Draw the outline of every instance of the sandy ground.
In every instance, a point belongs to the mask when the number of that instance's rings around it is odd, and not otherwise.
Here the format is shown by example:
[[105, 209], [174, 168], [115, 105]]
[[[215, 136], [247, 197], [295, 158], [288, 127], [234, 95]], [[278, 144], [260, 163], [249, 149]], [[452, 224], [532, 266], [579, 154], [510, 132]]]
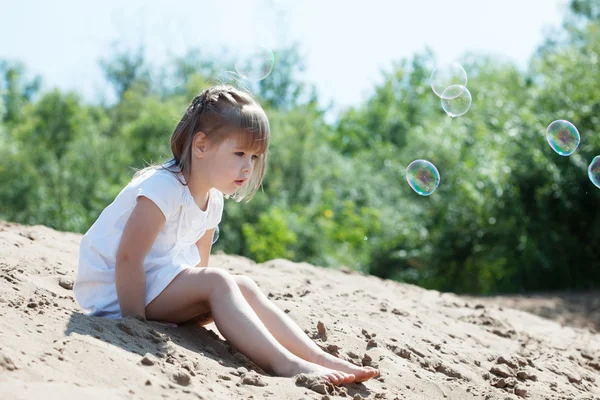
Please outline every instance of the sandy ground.
[[[239, 256], [214, 255], [210, 265], [253, 277], [265, 293], [284, 310], [325, 350], [358, 364], [378, 366], [382, 376], [367, 382], [338, 387], [306, 377], [282, 378], [268, 376], [224, 341], [213, 324], [205, 328], [189, 325], [170, 328], [129, 319], [115, 321], [84, 316], [73, 299], [72, 282], [75, 272], [80, 234], [58, 232], [42, 226], [24, 226], [0, 221], [0, 399], [163, 399], [332, 399], [341, 397], [357, 399], [600, 399], [600, 336], [595, 330], [595, 321], [584, 323], [585, 317], [566, 318], [568, 307], [546, 297], [466, 298], [341, 270], [326, 269], [277, 259], [260, 265]], [[510, 307], [524, 308], [542, 315], [545, 309], [556, 321]], [[319, 334], [317, 325], [321, 321], [326, 335]], [[529, 308], [519, 306], [529, 302]]]
[[525, 311], [559, 322], [562, 326], [570, 326], [584, 328], [588, 328], [595, 333], [600, 329], [600, 292], [596, 291], [582, 293], [577, 292], [539, 293], [523, 295], [510, 295], [476, 298], [464, 297], [468, 300], [478, 301], [483, 304], [487, 304], [519, 309]]

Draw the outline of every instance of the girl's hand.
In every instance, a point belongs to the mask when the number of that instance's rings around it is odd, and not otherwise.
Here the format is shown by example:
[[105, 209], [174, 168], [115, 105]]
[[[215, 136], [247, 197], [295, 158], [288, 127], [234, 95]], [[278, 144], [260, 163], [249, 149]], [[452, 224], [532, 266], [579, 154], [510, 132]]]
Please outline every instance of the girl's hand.
[[150, 322], [161, 326], [170, 327], [177, 327], [178, 325], [174, 323], [165, 321], [150, 321], [145, 318], [145, 316], [138, 315], [133, 318], [145, 323], [149, 323]]
[[146, 323], [147, 321], [144, 315], [135, 315], [134, 318], [142, 322]]
[[171, 327], [175, 328], [179, 326], [178, 325], [174, 323], [165, 321], [149, 321], [147, 322], [151, 322], [161, 326], [167, 327]]

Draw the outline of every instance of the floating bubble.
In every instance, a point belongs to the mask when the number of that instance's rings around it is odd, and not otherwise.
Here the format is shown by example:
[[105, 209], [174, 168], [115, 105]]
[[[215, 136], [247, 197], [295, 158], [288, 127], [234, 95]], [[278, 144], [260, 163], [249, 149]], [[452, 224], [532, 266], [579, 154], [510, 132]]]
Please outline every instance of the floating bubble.
[[555, 152], [562, 156], [569, 156], [576, 150], [580, 142], [580, 136], [578, 130], [571, 122], [564, 120], [556, 120], [547, 127], [546, 136], [548, 143]]
[[214, 232], [212, 240], [212, 244], [215, 244], [219, 238], [219, 236], [220, 230], [218, 225], [217, 225]]
[[442, 107], [449, 117], [456, 117], [464, 115], [470, 108], [472, 103], [472, 97], [470, 92], [466, 87], [459, 85], [451, 85], [445, 89], [441, 97], [441, 103]]
[[430, 195], [435, 191], [439, 184], [440, 180], [440, 176], [438, 171], [434, 165], [428, 161], [424, 160], [415, 160], [409, 164], [406, 170], [406, 178], [411, 188], [418, 194], [424, 196]]
[[588, 176], [591, 181], [596, 187], [600, 188], [600, 156], [596, 156], [592, 161], [589, 166], [588, 169]]
[[448, 96], [452, 95], [457, 96], [461, 94], [462, 90], [459, 92], [453, 91], [455, 92], [444, 94], [445, 90], [451, 86], [456, 85], [466, 89], [467, 83], [467, 76], [466, 72], [462, 66], [456, 63], [451, 63], [435, 69], [430, 78], [431, 88], [438, 97], [445, 98], [444, 96]]
[[275, 58], [273, 52], [268, 48], [264, 46], [259, 46], [250, 50], [241, 52], [235, 64], [235, 68], [239, 75], [245, 79], [252, 81], [259, 81], [264, 79], [271, 74], [274, 64]]

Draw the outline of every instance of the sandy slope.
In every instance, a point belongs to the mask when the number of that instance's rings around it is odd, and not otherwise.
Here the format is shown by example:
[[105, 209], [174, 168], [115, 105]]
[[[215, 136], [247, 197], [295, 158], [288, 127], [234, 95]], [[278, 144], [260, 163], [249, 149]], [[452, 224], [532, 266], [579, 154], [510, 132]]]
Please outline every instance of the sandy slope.
[[[73, 299], [71, 285], [76, 266], [79, 235], [59, 232], [40, 226], [29, 227], [0, 221], [0, 398], [5, 399], [105, 399], [128, 398], [255, 399], [330, 399], [341, 396], [356, 399], [516, 399], [524, 397], [535, 399], [600, 399], [600, 335], [587, 328], [572, 328], [519, 310], [498, 307], [492, 300], [482, 302], [362, 275], [279, 260], [258, 264], [244, 258], [222, 255], [212, 256], [211, 265], [250, 275], [278, 306], [285, 310], [320, 345], [343, 358], [366, 365], [377, 365], [383, 376], [369, 382], [337, 388], [313, 380], [271, 377], [263, 373], [222, 340], [213, 324], [208, 330], [194, 326], [168, 328], [133, 320], [111, 321], [82, 315]], [[326, 338], [316, 334], [319, 320], [325, 325]]]

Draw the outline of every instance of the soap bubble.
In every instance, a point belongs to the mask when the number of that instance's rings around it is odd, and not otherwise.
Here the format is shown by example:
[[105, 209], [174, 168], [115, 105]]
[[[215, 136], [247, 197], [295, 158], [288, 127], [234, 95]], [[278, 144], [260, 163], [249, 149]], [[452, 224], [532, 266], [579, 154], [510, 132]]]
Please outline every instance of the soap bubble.
[[264, 79], [271, 74], [274, 64], [275, 57], [272, 51], [268, 48], [264, 46], [257, 46], [257, 47], [249, 49], [240, 53], [235, 64], [235, 68], [239, 75], [245, 79], [252, 81], [259, 81]]
[[580, 142], [580, 136], [578, 130], [571, 122], [564, 120], [556, 120], [547, 127], [546, 136], [548, 143], [555, 152], [562, 156], [569, 156], [576, 150]]
[[218, 225], [217, 225], [214, 232], [212, 240], [212, 244], [215, 244], [219, 238], [219, 236], [220, 230]]
[[440, 180], [440, 176], [438, 171], [434, 165], [428, 161], [424, 160], [415, 160], [409, 164], [406, 170], [406, 178], [411, 188], [418, 194], [424, 196], [429, 196], [435, 191], [439, 184]]
[[469, 110], [472, 103], [472, 95], [466, 87], [458, 85], [452, 85], [445, 89], [441, 97], [441, 101], [442, 107], [449, 117], [457, 117], [465, 114]]
[[445, 95], [444, 96], [444, 91], [451, 86], [456, 85], [466, 89], [467, 83], [467, 75], [463, 67], [456, 63], [451, 63], [435, 69], [430, 77], [430, 81], [432, 89], [436, 95], [442, 98], [452, 95], [457, 96], [461, 94], [462, 90], [459, 92], [454, 91]]
[[596, 156], [592, 161], [589, 166], [588, 169], [588, 176], [591, 181], [596, 187], [600, 188], [600, 156]]

